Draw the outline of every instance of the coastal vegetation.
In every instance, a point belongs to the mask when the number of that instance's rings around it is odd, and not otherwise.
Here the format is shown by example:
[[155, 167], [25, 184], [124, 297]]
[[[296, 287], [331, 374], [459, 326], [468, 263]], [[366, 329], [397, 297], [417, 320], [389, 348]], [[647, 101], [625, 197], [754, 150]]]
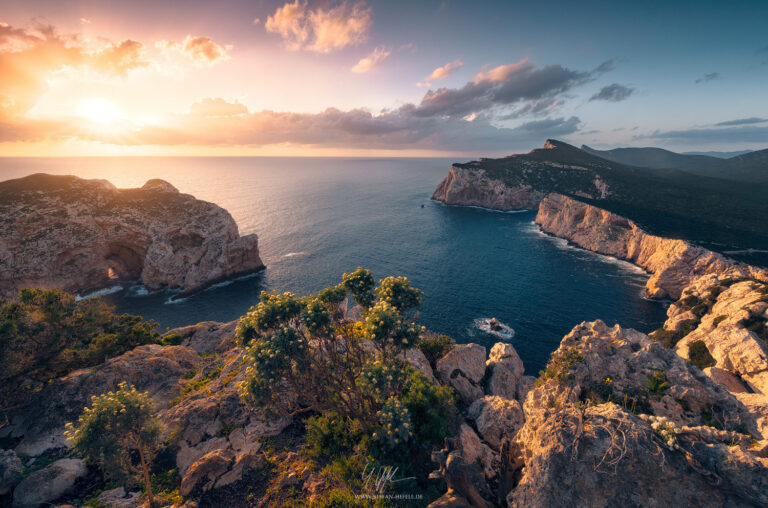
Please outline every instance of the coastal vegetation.
[[66, 434], [76, 452], [101, 469], [107, 478], [123, 483], [129, 482], [132, 476], [138, 477], [143, 484], [150, 507], [155, 503], [150, 476], [153, 459], [161, 440], [162, 424], [155, 414], [155, 408], [148, 394], [139, 392], [133, 387], [122, 381], [117, 391], [93, 397], [90, 406], [86, 408], [76, 423], [68, 423]]
[[97, 365], [110, 358], [141, 345], [152, 343], [172, 344], [178, 340], [178, 335], [161, 337], [157, 330], [157, 324], [129, 314], [115, 314], [113, 309], [99, 299], [77, 300], [74, 295], [55, 289], [21, 289], [16, 299], [2, 303], [0, 310], [0, 407], [6, 407], [24, 400], [30, 392], [40, 389], [49, 380], [77, 369]]
[[[262, 293], [260, 302], [241, 318], [235, 334], [236, 340], [246, 348], [247, 365], [246, 380], [241, 386], [241, 394], [246, 403], [296, 415], [303, 413], [312, 414], [306, 420], [306, 454], [343, 474], [346, 485], [359, 483], [360, 468], [378, 467], [385, 464], [426, 487], [432, 449], [456, 429], [458, 413], [451, 388], [432, 383], [406, 360], [406, 349], [419, 345], [426, 330], [415, 323], [414, 312], [421, 303], [423, 294], [404, 277], [388, 277], [375, 284], [370, 271], [360, 268], [344, 275], [342, 284], [302, 298], [290, 294]], [[348, 293], [361, 308], [362, 320], [351, 322], [339, 308]], [[440, 351], [450, 339], [442, 338], [436, 341], [430, 338], [428, 350]]]

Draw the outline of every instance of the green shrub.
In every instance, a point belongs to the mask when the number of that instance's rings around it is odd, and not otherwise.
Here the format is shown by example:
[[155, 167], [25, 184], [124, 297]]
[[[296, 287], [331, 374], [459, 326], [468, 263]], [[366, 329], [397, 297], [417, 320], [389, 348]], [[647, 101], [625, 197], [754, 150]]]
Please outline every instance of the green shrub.
[[688, 349], [689, 359], [690, 363], [702, 370], [708, 367], [714, 366], [716, 364], [716, 360], [711, 355], [705, 343], [700, 339], [689, 344]]
[[571, 370], [573, 366], [584, 360], [583, 355], [574, 347], [568, 347], [561, 352], [555, 351], [552, 355], [545, 369], [541, 371], [539, 377], [535, 383], [539, 386], [548, 380], [553, 379], [561, 383], [571, 382], [575, 379]]
[[451, 350], [455, 342], [448, 335], [440, 335], [422, 336], [419, 341], [417, 347], [426, 357], [433, 369], [436, 369], [436, 362]]
[[660, 398], [669, 387], [669, 383], [668, 383], [665, 370], [657, 370], [647, 376], [647, 391], [649, 395], [658, 398]]
[[155, 323], [129, 314], [115, 315], [113, 309], [98, 299], [76, 300], [74, 296], [59, 290], [21, 289], [16, 300], [0, 304], [0, 406], [12, 405], [26, 398], [32, 390], [40, 387], [50, 379], [64, 375], [73, 370], [98, 364], [137, 346], [159, 341]]
[[362, 438], [362, 427], [359, 421], [346, 418], [335, 412], [329, 412], [305, 419], [306, 431], [306, 439], [310, 456], [319, 457], [325, 456], [330, 458], [351, 453]]
[[[151, 464], [159, 444], [162, 431], [162, 425], [155, 415], [155, 410], [151, 399], [147, 393], [141, 393], [123, 381], [117, 391], [92, 397], [91, 406], [86, 408], [76, 423], [68, 423], [66, 435], [73, 449], [92, 463], [98, 465], [109, 478], [126, 478], [132, 475], [140, 475], [151, 506], [153, 502], [153, 494], [150, 478]], [[134, 463], [134, 453], [138, 456], [138, 464]]]

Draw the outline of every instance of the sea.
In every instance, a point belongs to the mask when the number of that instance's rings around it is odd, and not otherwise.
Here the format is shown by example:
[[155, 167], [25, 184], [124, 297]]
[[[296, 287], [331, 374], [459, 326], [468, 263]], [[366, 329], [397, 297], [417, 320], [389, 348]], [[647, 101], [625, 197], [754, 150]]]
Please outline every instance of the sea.
[[528, 374], [536, 375], [565, 334], [581, 321], [601, 319], [610, 325], [618, 323], [647, 333], [661, 326], [665, 318], [665, 304], [642, 297], [647, 274], [631, 264], [569, 246], [566, 241], [545, 235], [534, 223], [535, 211], [499, 212], [478, 208], [447, 206], [429, 199], [455, 160], [433, 158], [93, 157], [85, 158], [0, 158], [0, 181], [40, 172], [106, 179], [122, 188], [142, 186], [150, 178], [163, 178], [182, 191], [226, 208], [237, 222], [241, 234], [257, 233], [265, 270], [254, 275], [222, 283], [183, 299], [171, 291], [149, 292], [143, 286], [117, 286], [101, 296], [121, 312], [138, 314], [158, 322], [161, 330], [208, 320], [225, 321], [236, 319], [258, 302], [261, 290], [289, 291], [302, 296], [340, 282], [342, 274], [360, 266], [370, 269], [377, 279], [392, 275], [405, 275], [426, 294], [418, 317], [421, 324], [434, 331], [450, 335], [459, 343], [475, 342], [490, 347], [501, 338], [481, 329], [484, 320], [494, 317], [515, 332], [502, 338], [513, 344], [523, 360]]

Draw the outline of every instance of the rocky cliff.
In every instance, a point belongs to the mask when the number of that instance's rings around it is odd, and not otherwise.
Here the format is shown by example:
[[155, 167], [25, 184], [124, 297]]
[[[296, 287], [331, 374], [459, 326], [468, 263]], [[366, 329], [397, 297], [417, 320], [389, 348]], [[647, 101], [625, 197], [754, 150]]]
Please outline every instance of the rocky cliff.
[[227, 211], [218, 206], [181, 193], [170, 184], [161, 180], [151, 180], [139, 189], [118, 189], [105, 180], [85, 180], [77, 177], [38, 174], [0, 183], [0, 296], [10, 297], [21, 287], [59, 288], [74, 292], [85, 292], [123, 281], [136, 281], [151, 289], [174, 288], [186, 293], [198, 290], [214, 282], [264, 268], [259, 255], [256, 235], [240, 236], [235, 222]]
[[544, 232], [563, 238], [582, 248], [628, 261], [652, 274], [646, 286], [648, 295], [655, 298], [679, 298], [683, 289], [700, 276], [708, 274], [718, 274], [739, 277], [750, 277], [768, 279], [768, 272], [733, 260], [684, 240], [664, 238], [647, 233], [631, 220], [562, 195], [553, 193], [541, 200], [535, 221]]
[[529, 185], [521, 184], [515, 187], [508, 187], [503, 182], [489, 178], [483, 169], [469, 169], [454, 165], [450, 168], [448, 176], [441, 182], [431, 198], [452, 205], [477, 206], [504, 211], [531, 209], [535, 208], [544, 195], [542, 192], [534, 190]]

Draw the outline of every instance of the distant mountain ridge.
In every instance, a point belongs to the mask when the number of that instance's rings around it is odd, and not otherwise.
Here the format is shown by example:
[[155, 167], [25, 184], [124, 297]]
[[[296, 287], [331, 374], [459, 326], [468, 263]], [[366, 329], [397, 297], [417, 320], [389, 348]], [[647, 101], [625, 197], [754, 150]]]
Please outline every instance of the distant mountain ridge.
[[696, 175], [748, 182], [768, 183], [768, 149], [743, 153], [729, 158], [724, 158], [700, 154], [682, 154], [655, 147], [631, 148], [620, 148], [609, 150], [597, 150], [583, 144], [581, 149], [586, 152], [610, 161], [631, 166], [659, 169], [679, 169]]

